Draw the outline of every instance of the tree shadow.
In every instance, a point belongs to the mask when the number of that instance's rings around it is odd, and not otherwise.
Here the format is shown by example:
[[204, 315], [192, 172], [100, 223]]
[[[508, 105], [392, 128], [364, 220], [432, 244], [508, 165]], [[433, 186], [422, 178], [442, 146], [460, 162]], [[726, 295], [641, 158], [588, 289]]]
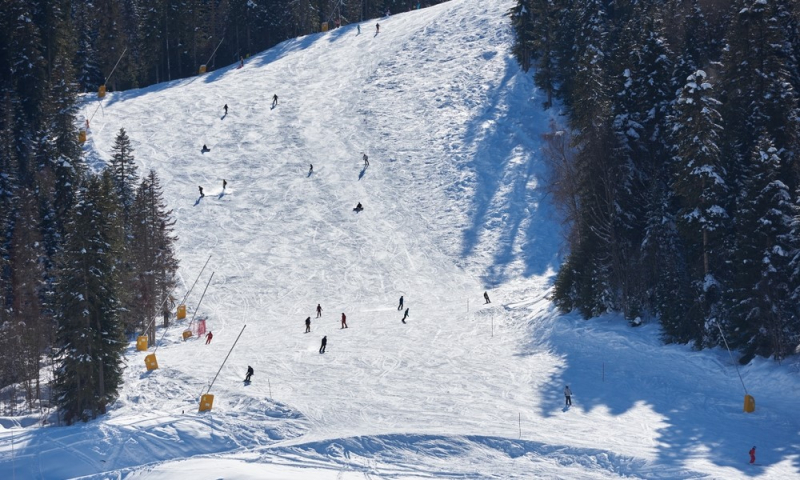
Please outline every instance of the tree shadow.
[[[800, 461], [796, 454], [800, 449], [797, 433], [800, 429], [800, 417], [787, 418], [780, 413], [794, 411], [797, 401], [785, 398], [786, 385], [775, 378], [763, 378], [757, 368], [744, 367], [743, 374], [750, 391], [760, 401], [756, 413], [743, 413], [743, 392], [734, 368], [721, 350], [696, 352], [686, 345], [663, 345], [660, 340], [658, 326], [653, 324], [639, 327], [634, 331], [615, 316], [610, 323], [605, 316], [588, 322], [571, 315], [558, 318], [556, 327], [544, 333], [540, 325], [529, 324], [531, 344], [522, 347], [519, 355], [537, 354], [544, 348], [562, 360], [563, 367], [542, 384], [547, 390], [540, 392], [542, 417], [559, 416], [568, 411], [576, 410], [582, 414], [621, 416], [640, 415], [643, 410], [661, 418], [655, 441], [657, 458], [654, 463], [677, 471], [696, 459], [699, 451], [715, 466], [735, 469], [744, 476], [763, 473], [766, 467], [790, 460], [800, 476]], [[563, 387], [568, 384], [573, 392], [571, 408], [564, 407]], [[748, 449], [757, 445], [759, 466], [749, 465]], [[534, 346], [539, 340], [548, 344]]]
[[541, 133], [532, 128], [524, 129], [519, 125], [547, 125], [550, 113], [531, 107], [536, 101], [523, 102], [516, 100], [522, 98], [531, 99], [539, 96], [531, 81], [520, 69], [513, 57], [506, 58], [505, 75], [493, 90], [484, 95], [493, 101], [486, 105], [483, 114], [474, 118], [465, 131], [463, 143], [476, 145], [476, 153], [471, 159], [470, 165], [476, 176], [476, 191], [472, 199], [470, 224], [464, 229], [461, 256], [468, 257], [474, 253], [489, 225], [501, 223], [491, 228], [499, 231], [499, 238], [492, 238], [493, 261], [482, 279], [488, 285], [500, 284], [519, 273], [509, 271], [512, 264], [522, 262], [525, 276], [541, 275], [557, 266], [559, 246], [558, 235], [540, 235], [543, 226], [554, 223], [545, 192], [539, 187], [546, 173], [540, 154]]

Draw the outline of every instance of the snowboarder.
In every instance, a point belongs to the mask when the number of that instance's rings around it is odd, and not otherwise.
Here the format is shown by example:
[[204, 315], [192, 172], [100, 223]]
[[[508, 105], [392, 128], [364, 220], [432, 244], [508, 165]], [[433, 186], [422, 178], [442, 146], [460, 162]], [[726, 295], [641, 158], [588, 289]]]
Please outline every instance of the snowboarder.
[[321, 341], [321, 347], [320, 345], [319, 353], [325, 353], [325, 351], [327, 343], [327, 336], [324, 336]]
[[274, 94], [273, 96], [273, 100], [272, 107], [274, 108], [278, 103], [278, 98], [277, 94]]
[[406, 323], [405, 319], [409, 316], [409, 308], [406, 308], [404, 314], [403, 318], [401, 319], [402, 323]]
[[756, 446], [754, 446], [750, 449], [749, 453], [750, 457], [750, 464], [754, 464], [756, 459], [755, 460]]
[[341, 329], [348, 328], [346, 321], [346, 317], [345, 313], [342, 313], [341, 322]]
[[204, 144], [201, 150], [201, 154], [202, 153], [210, 152], [210, 149]]
[[212, 340], [213, 336], [212, 332], [209, 331], [206, 335], [206, 340], [205, 344], [207, 345], [210, 344], [211, 340]]
[[198, 186], [201, 199], [203, 197], [204, 197], [203, 189], [202, 186]]
[[306, 328], [305, 333], [309, 333], [311, 330], [311, 318], [310, 316], [305, 320], [305, 324]]
[[483, 295], [485, 300], [485, 304], [491, 303], [490, 299], [489, 298], [488, 293], [485, 291]]
[[225, 190], [227, 185], [227, 182], [224, 178], [223, 180], [223, 190]]
[[361, 203], [359, 201], [357, 205], [353, 210], [359, 212], [363, 210], [363, 207]]
[[317, 316], [317, 318], [320, 318], [322, 313], [322, 308], [320, 304], [318, 304], [316, 308]]
[[379, 32], [379, 23], [376, 23], [376, 36]]
[[228, 106], [226, 103], [223, 108], [224, 108], [225, 115], [227, 115], [228, 111]]
[[246, 376], [244, 382], [248, 383], [251, 381], [251, 377], [254, 373], [254, 371], [252, 367], [250, 366], [248, 366]]
[[364, 167], [368, 167], [369, 165], [368, 157], [366, 153], [364, 153], [363, 156], [364, 163]]
[[403, 309], [404, 300], [404, 296], [403, 298], [402, 294], [399, 300], [399, 304], [397, 309], [398, 311]]
[[565, 405], [567, 406], [571, 406], [571, 398], [572, 394], [571, 390], [568, 385], [566, 385], [564, 390], [565, 400]]

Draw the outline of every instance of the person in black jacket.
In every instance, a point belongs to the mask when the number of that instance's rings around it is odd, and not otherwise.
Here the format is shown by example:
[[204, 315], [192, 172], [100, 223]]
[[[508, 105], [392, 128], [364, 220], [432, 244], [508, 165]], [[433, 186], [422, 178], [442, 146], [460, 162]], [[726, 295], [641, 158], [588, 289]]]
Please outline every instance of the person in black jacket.
[[248, 366], [246, 376], [244, 381], [246, 382], [250, 382], [251, 377], [254, 373], [254, 371], [252, 367], [250, 366]]
[[325, 353], [327, 342], [327, 336], [324, 336], [321, 341], [321, 345], [319, 351], [320, 354]]
[[305, 320], [305, 324], [306, 328], [305, 333], [309, 333], [311, 330], [311, 318], [310, 316]]

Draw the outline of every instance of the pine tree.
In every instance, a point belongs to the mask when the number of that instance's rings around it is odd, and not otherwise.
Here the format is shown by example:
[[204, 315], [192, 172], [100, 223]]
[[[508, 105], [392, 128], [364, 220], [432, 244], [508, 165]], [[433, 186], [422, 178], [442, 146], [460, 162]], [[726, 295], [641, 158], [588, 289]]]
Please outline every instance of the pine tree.
[[133, 154], [133, 150], [131, 142], [124, 129], [122, 127], [116, 137], [112, 152], [110, 167], [113, 173], [115, 187], [120, 201], [123, 206], [126, 218], [129, 216], [131, 207], [133, 203], [135, 189], [138, 182], [138, 171]]
[[78, 199], [70, 217], [64, 252], [61, 257], [57, 296], [59, 361], [55, 383], [58, 404], [66, 423], [93, 418], [106, 411], [107, 406], [116, 398], [116, 392], [122, 381], [121, 374], [122, 355], [125, 344], [118, 316], [117, 282], [114, 277], [114, 258], [115, 230], [108, 217], [108, 204], [114, 201], [110, 183], [94, 176], [89, 178], [78, 194]]

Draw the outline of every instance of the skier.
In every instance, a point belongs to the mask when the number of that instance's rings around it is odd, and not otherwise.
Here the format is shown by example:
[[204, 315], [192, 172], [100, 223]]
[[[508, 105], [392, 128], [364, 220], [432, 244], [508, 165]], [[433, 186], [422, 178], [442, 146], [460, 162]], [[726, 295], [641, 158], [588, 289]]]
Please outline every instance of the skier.
[[225, 115], [227, 115], [228, 111], [228, 106], [226, 103], [223, 108], [224, 108]]
[[277, 94], [274, 94], [273, 96], [273, 100], [272, 107], [274, 108], [278, 103], [278, 98]]
[[210, 149], [204, 144], [201, 150], [201, 154], [202, 153], [210, 152]]
[[244, 57], [242, 56], [240, 56], [240, 64], [238, 68], [242, 68], [244, 64]]
[[206, 335], [206, 340], [205, 344], [207, 345], [210, 344], [211, 340], [212, 340], [213, 336], [212, 332], [209, 331]]
[[363, 210], [363, 207], [361, 203], [359, 201], [357, 205], [354, 209], [354, 211], [359, 212]]
[[319, 353], [325, 353], [325, 351], [327, 343], [327, 336], [324, 336], [321, 341], [321, 347], [320, 345]]
[[320, 318], [322, 314], [322, 308], [320, 304], [318, 304], [316, 308], [317, 316], [317, 318]]
[[305, 333], [309, 333], [311, 330], [311, 318], [310, 316], [305, 320], [305, 324], [306, 328]]
[[490, 299], [489, 298], [488, 293], [485, 291], [483, 295], [485, 300], [485, 304], [491, 303]]
[[749, 452], [750, 458], [750, 464], [754, 464], [756, 459], [755, 460], [756, 446], [753, 446]]
[[405, 319], [409, 316], [409, 308], [406, 308], [404, 314], [403, 318], [401, 319], [402, 323], [406, 323]]
[[248, 366], [246, 376], [244, 382], [248, 383], [251, 381], [251, 377], [254, 373], [254, 371], [252, 367], [250, 366]]
[[379, 23], [376, 23], [376, 36], [379, 32]]
[[568, 385], [566, 385], [564, 390], [565, 400], [565, 405], [567, 406], [571, 406], [571, 398], [572, 394], [571, 390]]
[[308, 172], [310, 176], [313, 172], [313, 164], [310, 164], [309, 172]]
[[368, 167], [369, 165], [368, 157], [366, 153], [364, 153], [363, 156], [364, 163], [364, 167]]
[[203, 197], [204, 197], [203, 189], [202, 186], [198, 186], [201, 199]]
[[358, 24], [357, 27], [357, 34], [360, 35], [361, 33], [360, 24]]
[[227, 185], [227, 183], [225, 179], [223, 179], [223, 190], [225, 190]]
[[348, 328], [346, 321], [346, 317], [345, 313], [342, 313], [341, 322], [341, 329]]
[[403, 298], [402, 294], [399, 300], [399, 304], [397, 308], [398, 311], [403, 309], [404, 300], [404, 296]]

